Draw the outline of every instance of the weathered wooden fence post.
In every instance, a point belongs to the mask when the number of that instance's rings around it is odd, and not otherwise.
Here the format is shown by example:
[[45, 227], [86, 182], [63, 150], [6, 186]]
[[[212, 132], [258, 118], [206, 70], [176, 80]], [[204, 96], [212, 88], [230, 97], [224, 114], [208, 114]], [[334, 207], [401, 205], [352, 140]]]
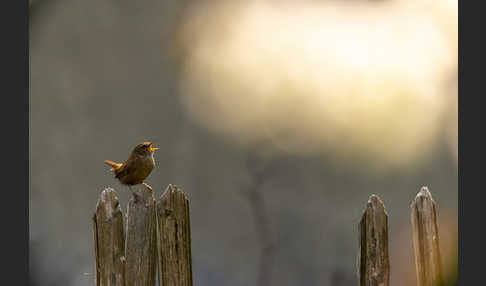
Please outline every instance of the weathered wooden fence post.
[[158, 231], [159, 249], [159, 286], [192, 286], [192, 272], [191, 249], [189, 202], [183, 191], [179, 189], [175, 186], [169, 185], [161, 197], [161, 199], [157, 206]]
[[388, 217], [383, 203], [379, 197], [371, 194], [359, 225], [359, 247], [357, 260], [358, 278], [360, 286], [389, 286], [390, 267], [388, 249]]
[[125, 258], [125, 236], [123, 228], [123, 218], [116, 192], [111, 188], [107, 188], [102, 191], [96, 207], [96, 211], [93, 217], [93, 228], [95, 252], [95, 285], [100, 286], [125, 286], [124, 276]]
[[411, 205], [411, 220], [413, 235], [413, 242], [418, 286], [438, 286], [443, 285], [443, 280], [440, 254], [439, 247], [439, 241], [436, 210], [434, 201], [427, 187], [423, 187], [416, 196]]
[[127, 286], [154, 286], [156, 278], [156, 258], [157, 254], [156, 245], [156, 203], [152, 191], [142, 187], [139, 191], [136, 192], [136, 196], [131, 198], [128, 204], [127, 213], [127, 232], [125, 254], [126, 252], [126, 260], [125, 277]]

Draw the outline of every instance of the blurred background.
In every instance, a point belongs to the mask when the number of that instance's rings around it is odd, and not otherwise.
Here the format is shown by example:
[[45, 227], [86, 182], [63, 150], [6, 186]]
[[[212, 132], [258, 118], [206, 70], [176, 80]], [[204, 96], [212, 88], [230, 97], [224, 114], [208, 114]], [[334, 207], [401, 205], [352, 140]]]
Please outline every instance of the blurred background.
[[143, 0], [32, 0], [30, 7], [30, 244], [30, 285], [94, 285], [94, 251], [91, 220], [100, 192], [109, 185], [117, 190], [124, 213], [131, 193], [117, 183], [102, 160], [124, 161], [136, 142], [157, 140], [156, 167], [147, 181], [158, 199], [169, 183], [181, 186], [190, 199], [194, 285], [330, 285], [334, 286], [357, 285], [356, 266], [359, 221], [370, 194], [378, 194], [388, 210], [391, 283], [397, 286], [416, 285], [410, 222], [410, 203], [422, 186], [427, 184], [438, 206], [441, 251], [448, 285], [456, 285], [457, 271], [457, 200], [458, 196], [457, 127], [457, 2], [452, 0], [240, 1]]

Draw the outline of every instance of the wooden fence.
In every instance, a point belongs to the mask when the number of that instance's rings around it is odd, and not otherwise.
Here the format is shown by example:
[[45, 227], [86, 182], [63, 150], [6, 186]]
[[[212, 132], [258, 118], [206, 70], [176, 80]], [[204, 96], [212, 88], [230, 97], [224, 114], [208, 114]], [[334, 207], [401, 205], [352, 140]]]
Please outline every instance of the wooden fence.
[[[139, 191], [139, 195], [131, 199], [128, 204], [126, 219], [127, 232], [124, 232], [123, 217], [116, 193], [111, 187], [103, 190], [98, 201], [93, 221], [95, 256], [95, 286], [154, 286], [156, 282], [156, 271], [158, 271], [159, 286], [193, 286], [192, 274], [189, 202], [183, 191], [170, 184], [157, 202], [152, 192], [144, 188]], [[359, 247], [357, 261], [359, 286], [390, 286], [390, 268], [388, 248], [388, 217], [382, 200], [376, 195], [371, 194], [359, 224]], [[436, 210], [434, 201], [428, 189], [424, 186], [416, 196], [411, 205], [411, 220], [417, 279], [417, 286], [439, 286], [443, 285]]]
[[[388, 216], [382, 201], [377, 195], [371, 195], [369, 199], [359, 225], [359, 247], [357, 263], [359, 282], [359, 286], [390, 286], [390, 268], [388, 248]], [[411, 220], [414, 252], [417, 278], [417, 286], [444, 286], [439, 247], [439, 241], [436, 210], [434, 201], [427, 187], [422, 188], [411, 203]]]
[[157, 202], [152, 192], [145, 188], [138, 191], [136, 196], [131, 198], [128, 204], [126, 219], [127, 230], [125, 235], [122, 213], [116, 193], [111, 187], [103, 190], [98, 201], [95, 213], [93, 217], [93, 225], [95, 256], [95, 286], [154, 286], [156, 282], [156, 270], [158, 270], [159, 286], [179, 285], [184, 286], [192, 286], [191, 246], [190, 235], [189, 202], [183, 191], [175, 186], [170, 185]]

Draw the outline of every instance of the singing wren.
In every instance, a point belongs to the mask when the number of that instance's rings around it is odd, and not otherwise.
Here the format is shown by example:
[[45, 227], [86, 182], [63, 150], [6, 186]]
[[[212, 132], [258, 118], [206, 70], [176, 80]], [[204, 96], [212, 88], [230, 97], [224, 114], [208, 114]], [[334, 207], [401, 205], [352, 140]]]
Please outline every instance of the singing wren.
[[122, 163], [118, 163], [108, 160], [103, 162], [111, 167], [111, 171], [115, 174], [115, 178], [119, 180], [122, 185], [126, 185], [130, 187], [134, 185], [142, 184], [152, 192], [152, 188], [147, 184], [143, 182], [149, 175], [155, 166], [154, 151], [160, 149], [152, 146], [153, 142], [143, 142], [136, 145], [133, 149], [130, 155], [126, 161]]

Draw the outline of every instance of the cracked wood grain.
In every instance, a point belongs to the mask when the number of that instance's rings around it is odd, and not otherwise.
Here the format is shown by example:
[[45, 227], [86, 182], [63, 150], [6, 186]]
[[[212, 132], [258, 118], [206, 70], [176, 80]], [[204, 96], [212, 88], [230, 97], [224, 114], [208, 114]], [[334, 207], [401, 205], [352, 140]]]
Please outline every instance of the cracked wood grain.
[[417, 281], [417, 286], [439, 286], [444, 285], [441, 262], [441, 257], [439, 247], [439, 240], [435, 202], [432, 197], [427, 187], [422, 187], [411, 204], [411, 220], [413, 236], [413, 242], [415, 258]]
[[164, 193], [163, 193], [157, 206], [159, 257], [159, 286], [192, 286], [191, 238], [190, 233], [190, 225], [189, 202], [182, 190], [173, 185], [169, 185]]
[[116, 192], [111, 188], [105, 188], [102, 192], [96, 206], [96, 210], [93, 219], [93, 228], [95, 252], [95, 286], [125, 286], [124, 276], [125, 258], [125, 236], [123, 226], [123, 217]]
[[154, 286], [156, 277], [156, 258], [157, 254], [156, 245], [156, 203], [152, 191], [145, 188], [141, 187], [129, 201], [127, 209], [127, 231], [125, 251], [126, 255], [126, 266], [125, 268], [126, 286]]
[[379, 197], [375, 195], [371, 195], [367, 203], [366, 209], [363, 214], [359, 226], [359, 248], [357, 261], [358, 277], [360, 286], [389, 286], [390, 266], [388, 248], [388, 217], [383, 203]]

